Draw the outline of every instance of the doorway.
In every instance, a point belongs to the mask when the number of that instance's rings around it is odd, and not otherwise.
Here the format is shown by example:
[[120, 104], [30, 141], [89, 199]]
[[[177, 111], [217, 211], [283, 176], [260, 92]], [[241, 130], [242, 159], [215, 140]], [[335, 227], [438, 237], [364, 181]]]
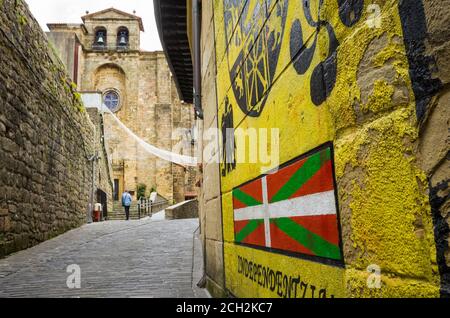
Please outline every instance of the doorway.
[[114, 179], [114, 185], [113, 200], [115, 201], [119, 201], [119, 179]]
[[103, 220], [107, 218], [108, 213], [107, 198], [107, 194], [103, 191], [99, 189], [97, 189], [97, 200], [96, 202], [100, 203], [102, 206], [102, 216]]

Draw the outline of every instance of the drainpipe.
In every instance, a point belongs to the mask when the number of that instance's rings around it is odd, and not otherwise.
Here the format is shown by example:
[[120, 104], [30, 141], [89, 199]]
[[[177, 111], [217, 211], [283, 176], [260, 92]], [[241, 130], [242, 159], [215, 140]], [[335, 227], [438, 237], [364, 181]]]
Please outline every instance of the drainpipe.
[[201, 102], [201, 0], [192, 0], [192, 17], [193, 49], [193, 56], [194, 90], [194, 105], [196, 117], [203, 119], [203, 112]]
[[[92, 166], [91, 167], [92, 171], [91, 176], [91, 188], [89, 201], [89, 205], [87, 219], [87, 223], [92, 223], [93, 221], [93, 216], [92, 214], [94, 207], [95, 186], [96, 178], [96, 164], [99, 159], [98, 150], [95, 150], [94, 154], [90, 157], [87, 158], [88, 162], [91, 162]], [[97, 137], [98, 139], [97, 127], [95, 127], [94, 132], [94, 141], [95, 149], [97, 146]]]
[[[192, 25], [193, 53], [193, 57], [194, 95], [194, 105], [196, 118], [203, 119], [203, 113], [201, 99], [201, 0], [192, 0]], [[201, 233], [203, 237], [203, 240], [200, 240], [202, 244], [203, 255], [203, 274], [201, 280], [197, 284], [198, 287], [202, 288], [206, 287], [206, 233]], [[207, 226], [205, 223], [205, 228]]]
[[96, 166], [96, 162], [99, 158], [97, 151], [96, 153], [89, 158], [88, 157], [88, 161], [92, 163], [92, 168], [91, 185], [91, 189], [90, 194], [88, 211], [87, 220], [88, 224], [93, 222], [93, 216], [92, 214], [94, 206], [94, 198], [95, 186]]

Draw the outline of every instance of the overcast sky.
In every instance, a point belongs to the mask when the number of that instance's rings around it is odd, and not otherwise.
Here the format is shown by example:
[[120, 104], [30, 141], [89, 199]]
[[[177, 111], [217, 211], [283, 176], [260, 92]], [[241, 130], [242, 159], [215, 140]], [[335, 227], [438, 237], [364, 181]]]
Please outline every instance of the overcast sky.
[[136, 15], [141, 17], [143, 20], [145, 32], [141, 34], [141, 49], [148, 51], [162, 50], [155, 21], [152, 0], [26, 0], [29, 6], [31, 11], [44, 30], [48, 32], [47, 23], [82, 23], [81, 16], [85, 15], [87, 10], [91, 13], [112, 7], [130, 13], [136, 10]]

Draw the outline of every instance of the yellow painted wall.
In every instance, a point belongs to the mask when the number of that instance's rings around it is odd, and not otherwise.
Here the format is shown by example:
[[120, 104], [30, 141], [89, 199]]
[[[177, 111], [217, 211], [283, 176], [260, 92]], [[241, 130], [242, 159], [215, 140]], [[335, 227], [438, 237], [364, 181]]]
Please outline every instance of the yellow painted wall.
[[[347, 25], [339, 15], [339, 5], [337, 0], [308, 1], [313, 21], [319, 19], [328, 23], [339, 43], [336, 50], [336, 79], [325, 101], [315, 106], [311, 96], [311, 80], [315, 67], [328, 57], [331, 40], [324, 23], [319, 29], [308, 24], [302, 1], [280, 0], [219, 1], [214, 0], [214, 20], [216, 47], [219, 130], [228, 112], [226, 104], [232, 105], [233, 128], [279, 128], [279, 165], [284, 163], [328, 142], [333, 143], [342, 243], [345, 266], [329, 265], [295, 256], [290, 256], [234, 244], [232, 189], [263, 174], [265, 163], [237, 163], [234, 169], [221, 177], [225, 274], [226, 288], [231, 294], [242, 297], [294, 297], [295, 293], [282, 293], [284, 274], [287, 280], [298, 277], [304, 284], [298, 287], [297, 297], [318, 297], [320, 289], [326, 290], [326, 296], [343, 297], [435, 297], [439, 296], [439, 279], [425, 173], [416, 166], [415, 143], [418, 138], [415, 100], [409, 73], [409, 65], [403, 38], [402, 24], [397, 0], [365, 1], [360, 15], [350, 14], [356, 21]], [[239, 54], [257, 55], [254, 50], [246, 51], [245, 46], [257, 41], [263, 30], [274, 31], [280, 47], [278, 58], [272, 61], [276, 68], [263, 85], [263, 95], [257, 103], [247, 102], [244, 106], [253, 113], [249, 116], [238, 104], [238, 95], [232, 86], [241, 87], [242, 78], [234, 77], [230, 71]], [[317, 35], [317, 43], [310, 66], [304, 74], [298, 74], [292, 59], [291, 37], [300, 35], [293, 26], [300, 23], [306, 47], [311, 48]], [[281, 273], [276, 281], [282, 284], [273, 290], [262, 282], [259, 272], [264, 267]], [[368, 288], [367, 281], [370, 274], [366, 269], [373, 263], [381, 268], [381, 288]], [[256, 278], [244, 274], [238, 262], [243, 259], [256, 265]], [[259, 53], [272, 49], [267, 38]], [[380, 20], [373, 14], [374, 3], [380, 10]], [[237, 152], [246, 145], [236, 138]], [[240, 14], [247, 9], [249, 14]], [[226, 23], [226, 14], [231, 22]]]

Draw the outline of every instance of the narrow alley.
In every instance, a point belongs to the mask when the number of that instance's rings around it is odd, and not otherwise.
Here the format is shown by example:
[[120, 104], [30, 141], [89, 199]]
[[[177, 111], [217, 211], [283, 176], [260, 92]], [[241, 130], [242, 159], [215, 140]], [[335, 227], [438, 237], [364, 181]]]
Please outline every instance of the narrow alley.
[[[0, 297], [121, 297], [145, 298], [162, 297], [206, 297], [204, 290], [195, 287], [202, 274], [201, 245], [194, 235], [198, 226], [198, 219], [191, 219], [170, 221], [147, 218], [136, 221], [112, 221], [85, 225], [27, 250], [16, 253], [0, 261]], [[81, 272], [81, 288], [68, 289], [67, 280], [72, 272], [67, 273], [67, 267], [74, 264], [79, 265]]]

